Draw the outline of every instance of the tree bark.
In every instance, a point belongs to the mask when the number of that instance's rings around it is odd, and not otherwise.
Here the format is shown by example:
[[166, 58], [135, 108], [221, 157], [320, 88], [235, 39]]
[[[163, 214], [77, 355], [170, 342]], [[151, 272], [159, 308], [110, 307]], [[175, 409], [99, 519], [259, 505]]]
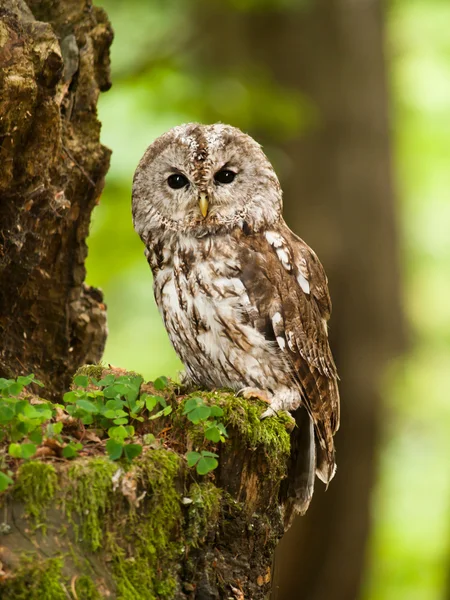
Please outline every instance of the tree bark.
[[366, 547], [371, 525], [370, 512], [371, 494], [376, 478], [377, 446], [381, 421], [381, 377], [389, 359], [403, 348], [403, 326], [399, 295], [399, 269], [395, 203], [392, 185], [388, 106], [384, 54], [382, 1], [315, 0], [290, 9], [262, 8], [239, 12], [205, 2], [198, 14], [205, 37], [197, 57], [207, 69], [240, 70], [245, 63], [247, 70], [264, 68], [279, 86], [303, 93], [312, 104], [315, 118], [305, 133], [281, 144], [263, 129], [251, 132], [269, 149], [278, 146], [277, 166], [285, 194], [285, 214], [288, 224], [315, 249], [324, 265], [329, 278], [333, 309], [330, 327], [331, 344], [341, 378], [340, 388], [342, 401], [341, 428], [336, 437], [338, 470], [326, 493], [318, 485], [307, 515], [297, 519], [277, 549], [272, 600], [329, 600], [352, 600], [358, 598], [365, 565]]
[[67, 388], [72, 373], [81, 364], [98, 361], [101, 357], [106, 339], [106, 315], [101, 292], [84, 284], [86, 245], [91, 213], [99, 198], [109, 164], [110, 151], [99, 143], [100, 124], [95, 113], [99, 92], [109, 89], [109, 49], [113, 34], [104, 11], [85, 0], [54, 1], [46, 0], [2, 0], [0, 7], [0, 165], [0, 376], [12, 377], [32, 372], [44, 382], [50, 394]]

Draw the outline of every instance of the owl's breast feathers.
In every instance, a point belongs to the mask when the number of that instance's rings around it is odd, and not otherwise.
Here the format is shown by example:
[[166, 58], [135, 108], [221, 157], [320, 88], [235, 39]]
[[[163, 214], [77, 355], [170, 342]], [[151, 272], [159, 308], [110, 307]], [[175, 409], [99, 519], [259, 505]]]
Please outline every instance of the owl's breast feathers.
[[[154, 243], [147, 253], [154, 275], [155, 297], [172, 342], [193, 381], [209, 387], [229, 387], [237, 389], [248, 385], [274, 391], [280, 386], [298, 390], [298, 396], [313, 421], [315, 430], [318, 474], [327, 483], [335, 472], [333, 435], [339, 427], [339, 398], [336, 367], [329, 347], [327, 325], [331, 310], [326, 275], [315, 253], [281, 221], [273, 229], [259, 233], [243, 232], [239, 227], [228, 233], [200, 238], [177, 236], [164, 244]], [[284, 408], [296, 409], [295, 405]]]

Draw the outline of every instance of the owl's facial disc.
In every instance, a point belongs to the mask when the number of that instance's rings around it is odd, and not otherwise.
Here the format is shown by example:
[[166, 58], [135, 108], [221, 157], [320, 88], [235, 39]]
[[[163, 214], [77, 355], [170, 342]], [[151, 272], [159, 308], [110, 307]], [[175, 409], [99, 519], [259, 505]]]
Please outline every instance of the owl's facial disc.
[[156, 140], [148, 149], [136, 170], [133, 186], [133, 216], [136, 229], [144, 237], [162, 227], [175, 231], [203, 235], [213, 230], [247, 226], [256, 230], [279, 219], [281, 215], [281, 191], [275, 173], [260, 147], [252, 138], [235, 128], [220, 124], [205, 126], [197, 124], [188, 124], [171, 130]]

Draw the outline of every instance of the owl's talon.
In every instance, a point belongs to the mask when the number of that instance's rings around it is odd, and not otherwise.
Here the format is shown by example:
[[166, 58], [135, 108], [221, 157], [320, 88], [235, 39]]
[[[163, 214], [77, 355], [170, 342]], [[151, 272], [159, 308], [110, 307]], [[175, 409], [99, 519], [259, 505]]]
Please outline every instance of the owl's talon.
[[236, 395], [241, 396], [246, 399], [258, 399], [263, 401], [269, 404], [271, 403], [271, 395], [265, 390], [253, 387], [245, 387], [238, 391]]
[[269, 417], [276, 417], [278, 414], [272, 407], [268, 407], [262, 414], [261, 413], [260, 420], [262, 420]]

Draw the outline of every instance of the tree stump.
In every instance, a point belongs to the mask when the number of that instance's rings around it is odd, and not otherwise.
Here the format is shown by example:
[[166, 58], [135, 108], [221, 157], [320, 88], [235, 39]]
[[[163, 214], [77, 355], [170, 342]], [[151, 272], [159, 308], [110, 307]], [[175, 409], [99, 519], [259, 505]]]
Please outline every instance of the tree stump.
[[[0, 496], [2, 520], [0, 524], [1, 598], [6, 600], [27, 599], [57, 600], [70, 597], [77, 599], [113, 598], [140, 600], [210, 600], [241, 599], [264, 600], [270, 592], [273, 554], [290, 515], [283, 512], [286, 501], [280, 486], [288, 475], [292, 421], [288, 415], [260, 421], [265, 402], [246, 400], [225, 392], [193, 392], [223, 409], [229, 439], [224, 443], [205, 446], [219, 454], [219, 467], [209, 475], [201, 476], [187, 466], [185, 454], [201, 437], [201, 429], [189, 421], [182, 412], [188, 396], [171, 386], [162, 393], [174, 410], [170, 416], [142, 422], [135, 439], [144, 445], [142, 456], [130, 462], [112, 462], [105, 454], [105, 442], [98, 439], [85, 445], [81, 456], [72, 461], [54, 458], [27, 461], [9, 460], [11, 470], [17, 469], [14, 485]], [[156, 393], [151, 383], [140, 387], [148, 393]], [[104, 376], [112, 371], [94, 367]]]

